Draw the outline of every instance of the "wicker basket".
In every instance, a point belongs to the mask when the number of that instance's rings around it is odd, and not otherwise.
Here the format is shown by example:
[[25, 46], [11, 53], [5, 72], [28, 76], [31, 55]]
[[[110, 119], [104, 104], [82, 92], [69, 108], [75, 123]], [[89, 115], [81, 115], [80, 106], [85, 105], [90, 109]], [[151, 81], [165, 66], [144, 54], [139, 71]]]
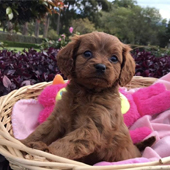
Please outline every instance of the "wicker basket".
[[[0, 153], [6, 157], [9, 162], [12, 169], [17, 170], [25, 169], [36, 170], [49, 170], [53, 169], [60, 170], [64, 169], [71, 170], [88, 170], [92, 169], [101, 170], [108, 169], [106, 170], [121, 169], [170, 169], [170, 158], [169, 156], [158, 161], [148, 163], [136, 164], [104, 166], [91, 166], [78, 162], [57, 156], [37, 150], [29, 148], [25, 146], [13, 137], [13, 134], [11, 124], [11, 114], [13, 105], [19, 100], [22, 99], [36, 98], [45, 87], [52, 83], [44, 83], [46, 82], [23, 87], [18, 90], [13, 91], [7, 95], [0, 98], [0, 121], [1, 119], [0, 126]], [[128, 88], [132, 88], [148, 86], [157, 80], [154, 78], [145, 78], [136, 76], [132, 79], [131, 83], [127, 85]]]

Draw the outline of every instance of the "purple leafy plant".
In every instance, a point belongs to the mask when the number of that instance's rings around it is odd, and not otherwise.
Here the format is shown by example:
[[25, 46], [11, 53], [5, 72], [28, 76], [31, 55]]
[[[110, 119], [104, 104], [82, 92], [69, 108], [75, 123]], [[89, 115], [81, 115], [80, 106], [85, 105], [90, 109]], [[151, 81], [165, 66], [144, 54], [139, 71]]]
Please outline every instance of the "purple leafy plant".
[[[29, 49], [28, 51], [23, 50], [22, 52], [16, 52], [4, 50], [0, 50], [0, 96], [4, 95], [15, 89], [19, 88], [26, 85], [32, 85], [36, 83], [52, 81], [55, 75], [60, 73], [57, 66], [56, 56], [59, 50], [51, 47], [46, 50], [43, 50], [39, 52], [33, 49]], [[132, 54], [136, 63], [136, 74], [134, 74], [138, 76], [149, 77], [154, 77], [159, 78], [170, 72], [170, 56], [166, 55], [159, 57], [155, 57], [151, 52], [134, 50]]]
[[161, 57], [156, 57], [149, 52], [145, 51], [141, 51], [135, 50], [137, 51], [132, 52], [132, 56], [134, 57], [136, 64], [136, 75], [139, 76], [148, 77], [152, 77], [159, 78], [170, 72], [170, 56], [166, 55], [165, 55]]
[[17, 89], [25, 85], [30, 85], [41, 82], [47, 81], [52, 81], [55, 75], [60, 73], [58, 69], [57, 64], [56, 57], [58, 50], [53, 48], [49, 48], [49, 49], [38, 52], [37, 51], [33, 49], [29, 49], [28, 51], [24, 50], [21, 52], [16, 52], [4, 50], [0, 50], [0, 96], [4, 95], [15, 89]]

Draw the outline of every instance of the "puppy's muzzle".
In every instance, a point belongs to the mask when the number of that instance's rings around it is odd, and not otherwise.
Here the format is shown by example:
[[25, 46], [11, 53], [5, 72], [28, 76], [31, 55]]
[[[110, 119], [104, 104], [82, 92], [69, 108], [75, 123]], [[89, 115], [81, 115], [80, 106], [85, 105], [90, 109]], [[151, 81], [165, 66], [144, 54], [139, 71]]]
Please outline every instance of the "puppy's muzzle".
[[106, 70], [106, 66], [103, 64], [95, 64], [94, 66], [96, 69], [97, 73], [104, 73]]

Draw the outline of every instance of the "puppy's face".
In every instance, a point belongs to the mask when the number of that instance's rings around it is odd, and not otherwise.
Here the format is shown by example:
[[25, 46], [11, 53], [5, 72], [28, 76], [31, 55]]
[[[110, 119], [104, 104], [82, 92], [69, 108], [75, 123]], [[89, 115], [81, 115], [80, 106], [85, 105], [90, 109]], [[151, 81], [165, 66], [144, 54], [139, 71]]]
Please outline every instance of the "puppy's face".
[[103, 87], [108, 87], [112, 86], [115, 81], [119, 79], [119, 77], [121, 69], [121, 64], [123, 60], [122, 51], [122, 46], [120, 41], [115, 37], [111, 36], [107, 34], [99, 33], [95, 33], [91, 34], [87, 34], [87, 35], [82, 37], [81, 40], [77, 53], [75, 62], [75, 66], [74, 70], [77, 78], [79, 82], [93, 86]]
[[86, 35], [77, 36], [73, 38], [72, 42], [62, 49], [57, 56], [58, 65], [60, 69], [66, 76], [70, 76], [71, 79], [73, 79], [84, 86], [88, 88], [93, 88], [97, 87], [102, 88], [107, 88], [113, 86], [117, 81], [120, 85], [124, 85], [130, 81], [134, 74], [135, 66], [134, 62], [129, 52], [130, 51], [130, 47], [120, 42], [118, 38], [114, 36], [105, 33], [99, 32], [93, 32], [95, 33], [84, 34]]

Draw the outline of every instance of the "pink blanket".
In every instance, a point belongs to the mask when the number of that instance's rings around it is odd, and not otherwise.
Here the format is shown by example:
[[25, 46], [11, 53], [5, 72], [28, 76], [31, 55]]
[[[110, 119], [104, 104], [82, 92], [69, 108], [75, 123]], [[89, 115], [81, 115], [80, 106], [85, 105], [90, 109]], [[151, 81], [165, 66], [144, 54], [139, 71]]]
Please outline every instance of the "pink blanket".
[[[170, 115], [170, 110], [168, 110], [166, 111], [154, 116], [150, 116], [148, 115], [141, 118], [136, 121], [130, 128], [132, 130], [138, 127], [145, 126], [150, 128], [154, 131], [147, 137], [151, 136], [155, 136], [156, 138], [156, 143], [151, 147], [147, 147], [144, 151], [142, 155], [143, 157], [148, 158], [151, 160], [155, 159], [159, 159], [165, 157], [170, 156]], [[170, 90], [170, 74], [168, 74], [166, 75], [160, 79], [159, 79], [154, 83], [162, 83], [166, 86], [167, 90]], [[170, 102], [170, 101], [166, 101], [169, 102]]]
[[[170, 110], [168, 110], [160, 114], [152, 116], [144, 116], [136, 121], [129, 129], [132, 130], [142, 127], [148, 127], [152, 129], [152, 133], [148, 136], [156, 136], [156, 140], [155, 144], [151, 147], [147, 147], [143, 152], [142, 154], [142, 158], [137, 158], [124, 161], [116, 162], [101, 162], [95, 165], [105, 165], [118, 164], [137, 163], [146, 162], [161, 159], [159, 158], [170, 156]], [[33, 108], [29, 107], [29, 114], [31, 114], [35, 119], [31, 118], [33, 119], [29, 122], [25, 128], [21, 128], [21, 123], [23, 125], [22, 119], [21, 118], [17, 118], [17, 112], [13, 112], [12, 119], [12, 124], [14, 132], [14, 136], [19, 139], [22, 139], [26, 137], [31, 133], [34, 126], [32, 125], [37, 125], [38, 119], [37, 121], [37, 116], [39, 113], [41, 106], [40, 107], [37, 103], [38, 108], [36, 113], [35, 108], [35, 104]], [[167, 74], [167, 75], [158, 80], [156, 81], [165, 85], [168, 90], [170, 90], [170, 74]], [[22, 112], [24, 118], [25, 120], [27, 116], [28, 118], [28, 113], [24, 112]], [[129, 93], [132, 93], [138, 89], [134, 89], [129, 91]], [[14, 125], [19, 124], [20, 124], [19, 128]], [[31, 112], [31, 109], [35, 110]], [[22, 102], [25, 100], [21, 101]]]

